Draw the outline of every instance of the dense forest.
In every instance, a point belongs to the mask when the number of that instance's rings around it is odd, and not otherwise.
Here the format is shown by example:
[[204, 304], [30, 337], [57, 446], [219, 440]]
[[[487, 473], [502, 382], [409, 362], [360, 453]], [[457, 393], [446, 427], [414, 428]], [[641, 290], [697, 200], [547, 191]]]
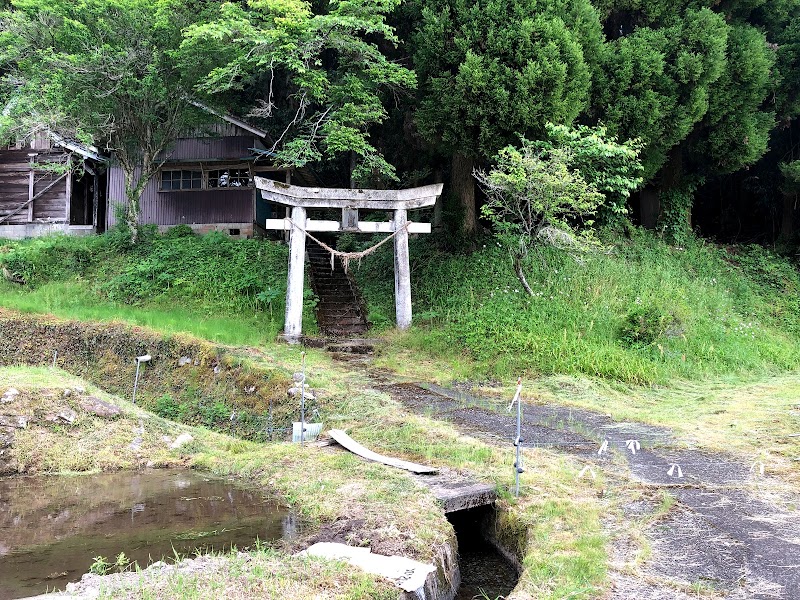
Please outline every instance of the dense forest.
[[132, 223], [136, 220], [137, 199], [159, 152], [204, 118], [196, 102], [243, 116], [271, 133], [274, 161], [313, 168], [327, 186], [396, 187], [444, 181], [448, 191], [435, 216], [436, 223], [469, 241], [482, 229], [510, 216], [492, 209], [492, 196], [520, 183], [512, 171], [521, 168], [527, 178], [555, 171], [588, 184], [587, 195], [560, 219], [564, 225], [590, 223], [617, 226], [631, 219], [679, 243], [693, 232], [722, 241], [771, 243], [779, 239], [789, 247], [795, 238], [800, 167], [800, 0], [314, 0], [252, 0], [233, 2], [202, 0], [10, 0], [0, 4], [1, 134], [9, 139], [45, 127], [110, 150], [126, 171]]

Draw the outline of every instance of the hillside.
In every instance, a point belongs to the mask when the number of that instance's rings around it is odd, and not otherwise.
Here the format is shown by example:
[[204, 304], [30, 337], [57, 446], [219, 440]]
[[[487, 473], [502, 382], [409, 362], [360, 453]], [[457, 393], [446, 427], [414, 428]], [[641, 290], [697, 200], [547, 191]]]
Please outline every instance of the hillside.
[[[482, 248], [471, 254], [447, 253], [422, 236], [411, 241], [415, 326], [408, 335], [393, 337], [394, 347], [406, 347], [432, 358], [445, 359], [457, 375], [473, 379], [562, 374], [582, 375], [635, 384], [667, 383], [671, 378], [696, 379], [712, 375], [754, 376], [795, 370], [800, 362], [800, 274], [789, 260], [757, 246], [718, 246], [695, 239], [682, 247], [669, 246], [649, 233], [635, 230], [633, 237], [615, 239], [579, 250], [541, 248], [531, 254], [525, 268], [535, 296], [524, 294], [506, 253], [488, 237]], [[285, 247], [270, 241], [234, 241], [220, 235], [198, 237], [178, 228], [164, 236], [151, 235], [137, 248], [120, 248], [112, 234], [82, 239], [55, 237], [0, 245], [0, 260], [6, 280], [0, 284], [0, 304], [10, 308], [77, 318], [122, 319], [172, 332], [183, 331], [226, 343], [255, 344], [272, 342], [282, 325], [286, 266]], [[382, 249], [356, 269], [377, 332], [389, 330], [393, 324], [393, 275], [390, 249]], [[304, 330], [313, 333], [313, 296], [309, 292]]]
[[[474, 254], [445, 252], [423, 237], [412, 245], [416, 325], [405, 334], [391, 328], [393, 294], [389, 252], [374, 255], [357, 272], [385, 350], [366, 362], [343, 362], [308, 348], [305, 369], [316, 400], [307, 406], [327, 429], [341, 428], [374, 451], [423, 463], [496, 486], [496, 537], [521, 566], [521, 577], [511, 598], [660, 598], [665, 588], [677, 598], [719, 598], [737, 589], [749, 597], [765, 582], [795, 590], [797, 582], [766, 559], [754, 562], [735, 554], [719, 570], [717, 556], [739, 547], [734, 539], [759, 540], [756, 527], [770, 527], [769, 553], [790, 552], [796, 534], [798, 345], [797, 272], [791, 262], [759, 247], [721, 247], [697, 241], [678, 249], [642, 232], [573, 250], [539, 249], [524, 266], [536, 296], [523, 295], [504, 252], [489, 241]], [[299, 544], [331, 538], [426, 560], [445, 561], [455, 535], [431, 496], [406, 476], [364, 462], [335, 448], [281, 442], [298, 410], [297, 401], [282, 392], [300, 363], [302, 348], [272, 342], [281, 324], [285, 249], [272, 242], [193, 236], [180, 229], [164, 236], [148, 235], [136, 248], [119, 244], [114, 233], [85, 239], [57, 237], [3, 244], [0, 257], [6, 280], [0, 284], [0, 361], [15, 368], [0, 370], [0, 392], [12, 386], [22, 392], [3, 405], [8, 417], [33, 416], [6, 445], [7, 470], [42, 473], [183, 465], [276, 490], [300, 513], [307, 534]], [[206, 569], [134, 581], [131, 595], [169, 588], [178, 597], [218, 597], [221, 587], [251, 598], [260, 593], [245, 576], [216, 577], [220, 564], [272, 565], [280, 584], [294, 585], [298, 576], [291, 556], [262, 550], [208, 562]], [[514, 417], [507, 408], [517, 374], [524, 375], [524, 471], [520, 499], [513, 498]], [[368, 598], [377, 583], [339, 570], [319, 588], [338, 597]], [[122, 399], [131, 395], [135, 355], [148, 351], [154, 355], [143, 374], [135, 408]], [[123, 411], [109, 422], [84, 412], [89, 393]], [[195, 442], [176, 452], [165, 447], [164, 437], [190, 430]], [[145, 421], [141, 456], [131, 456], [130, 447]], [[722, 531], [713, 545], [701, 543], [712, 522]], [[48, 419], [62, 411], [76, 417], [73, 424]], [[740, 579], [743, 568], [753, 569], [762, 579]], [[684, 569], [687, 551], [696, 570]], [[64, 396], [63, 388], [88, 391]], [[747, 517], [755, 509], [764, 523]]]

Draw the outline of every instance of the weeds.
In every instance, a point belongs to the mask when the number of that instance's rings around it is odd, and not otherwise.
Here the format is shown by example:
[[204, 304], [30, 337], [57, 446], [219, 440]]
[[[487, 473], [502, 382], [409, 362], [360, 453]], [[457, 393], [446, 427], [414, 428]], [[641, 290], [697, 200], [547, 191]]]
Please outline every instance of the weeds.
[[[795, 369], [800, 362], [796, 333], [800, 330], [800, 273], [786, 260], [758, 247], [725, 249], [695, 240], [681, 248], [671, 247], [646, 232], [638, 232], [629, 240], [616, 240], [604, 250], [578, 254], [553, 248], [541, 248], [529, 256], [525, 268], [533, 295], [526, 294], [518, 282], [508, 255], [491, 239], [472, 256], [439, 253], [428, 240], [416, 239], [411, 251], [416, 325], [408, 335], [396, 338], [392, 353], [399, 344], [419, 356], [448, 357], [454, 370], [467, 372], [469, 378], [513, 378], [523, 372], [534, 375], [585, 375], [636, 384], [664, 383], [673, 378], [694, 379], [723, 374], [760, 375]], [[370, 320], [379, 325], [393, 322], [393, 294], [390, 252], [367, 257], [368, 264], [357, 274], [370, 307]]]
[[[50, 312], [62, 316], [105, 320], [119, 318], [169, 331], [185, 331], [227, 343], [258, 344], [274, 339], [281, 325], [287, 265], [286, 248], [278, 243], [255, 240], [235, 240], [219, 233], [197, 236], [176, 227], [162, 236], [151, 230], [143, 231], [135, 248], [120, 242], [118, 231], [84, 238], [55, 236], [0, 244], [0, 305], [32, 312]], [[309, 306], [308, 315], [313, 314], [313, 307]]]

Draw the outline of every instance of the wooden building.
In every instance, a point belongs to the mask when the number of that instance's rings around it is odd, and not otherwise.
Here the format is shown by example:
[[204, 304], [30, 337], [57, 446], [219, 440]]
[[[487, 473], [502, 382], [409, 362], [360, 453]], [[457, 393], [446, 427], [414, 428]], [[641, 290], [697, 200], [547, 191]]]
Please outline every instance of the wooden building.
[[0, 238], [20, 239], [56, 232], [79, 235], [91, 234], [103, 229], [106, 220], [105, 183], [105, 167], [107, 160], [95, 149], [61, 138], [55, 134], [39, 133], [26, 144], [21, 143], [0, 149]]
[[[216, 122], [183, 136], [172, 145], [160, 170], [146, 185], [140, 201], [140, 223], [145, 224], [156, 224], [162, 231], [179, 224], [186, 224], [199, 233], [218, 231], [241, 237], [252, 237], [255, 222], [263, 224], [267, 218], [276, 216], [275, 206], [265, 202], [255, 184], [254, 176], [258, 176], [289, 183], [309, 184], [309, 174], [273, 166], [266, 148], [267, 133], [233, 116], [215, 113]], [[117, 205], [125, 206], [126, 202], [123, 171], [112, 160], [108, 173], [108, 203], [106, 227], [114, 226]]]

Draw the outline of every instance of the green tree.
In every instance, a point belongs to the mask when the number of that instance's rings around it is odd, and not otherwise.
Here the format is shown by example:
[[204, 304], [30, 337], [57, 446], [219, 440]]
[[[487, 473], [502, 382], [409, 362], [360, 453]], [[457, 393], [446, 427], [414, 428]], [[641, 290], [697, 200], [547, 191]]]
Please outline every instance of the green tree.
[[417, 0], [420, 27], [412, 40], [414, 65], [420, 78], [421, 94], [416, 121], [424, 136], [443, 153], [450, 156], [452, 187], [463, 208], [463, 232], [469, 234], [476, 230], [475, 183], [472, 175], [476, 163], [488, 160], [502, 148], [522, 135], [537, 137], [543, 135], [546, 122], [570, 124], [586, 106], [589, 96], [593, 59], [597, 56], [602, 37], [598, 14], [586, 0]]
[[652, 185], [642, 196], [642, 221], [652, 227], [658, 219], [671, 237], [678, 238], [688, 232], [693, 191], [707, 176], [731, 172], [753, 164], [765, 153], [770, 131], [774, 126], [774, 110], [766, 104], [775, 82], [773, 71], [775, 52], [768, 44], [764, 31], [749, 22], [754, 6], [764, 4], [765, 0], [735, 2], [668, 2], [664, 0], [630, 0], [618, 2], [601, 2], [606, 30], [612, 38], [604, 48], [596, 76], [590, 115], [604, 122], [611, 132], [625, 138], [640, 138], [644, 143], [644, 178]]
[[526, 292], [533, 295], [524, 273], [523, 263], [533, 242], [541, 236], [546, 227], [562, 232], [569, 230], [573, 222], [593, 216], [604, 199], [603, 195], [583, 178], [577, 168], [575, 155], [566, 147], [543, 148], [538, 144], [523, 139], [521, 148], [510, 146], [502, 149], [495, 158], [495, 165], [489, 173], [478, 171], [476, 176], [488, 199], [481, 209], [482, 215], [493, 223], [497, 237], [510, 252], [515, 271]]
[[3, 63], [9, 71], [5, 81], [12, 86], [5, 119], [0, 125], [5, 126], [5, 134], [29, 134], [37, 128], [48, 128], [68, 137], [103, 146], [112, 151], [124, 173], [127, 202], [127, 223], [135, 230], [139, 217], [139, 201], [146, 182], [159, 169], [164, 152], [180, 133], [198, 118], [196, 110], [186, 100], [194, 82], [186, 80], [174, 57], [181, 41], [181, 30], [198, 17], [202, 3], [176, 0], [11, 0], [11, 9], [3, 13], [0, 44]]
[[797, 209], [797, 188], [791, 184], [795, 167], [785, 168], [784, 164], [795, 165], [800, 157], [800, 144], [797, 140], [800, 129], [797, 119], [800, 114], [800, 0], [774, 0], [756, 11], [756, 19], [767, 32], [768, 38], [776, 50], [776, 59], [774, 91], [774, 104], [777, 115], [778, 129], [774, 134], [771, 144], [773, 150], [767, 160], [767, 169], [770, 174], [765, 179], [773, 182], [777, 179], [774, 175], [776, 167], [781, 170], [784, 180], [778, 195], [782, 198], [781, 237], [786, 240], [791, 239], [795, 232], [794, 220]]
[[609, 135], [606, 128], [602, 126], [596, 127], [582, 126], [570, 127], [547, 123], [545, 139], [534, 144], [536, 148], [547, 151], [558, 149], [568, 150], [570, 157], [569, 163], [571, 171], [577, 171], [585, 181], [605, 197], [600, 211], [603, 221], [607, 223], [612, 222], [628, 214], [628, 201], [631, 193], [642, 184], [642, 164], [639, 156], [643, 146], [640, 140], [629, 140], [620, 144], [615, 137]]
[[355, 167], [354, 180], [364, 182], [375, 176], [394, 177], [394, 171], [369, 140], [369, 127], [384, 120], [387, 114], [382, 101], [385, 95], [399, 93], [415, 87], [416, 80], [413, 72], [386, 58], [376, 43], [395, 44], [394, 30], [385, 23], [385, 17], [401, 0], [341, 0], [315, 4], [302, 0], [249, 0], [245, 2], [222, 4], [212, 21], [190, 27], [182, 47], [187, 68], [208, 73], [198, 89], [212, 95], [250, 88], [257, 92], [258, 102], [250, 114], [265, 121], [275, 140], [271, 150], [283, 164], [298, 166], [348, 152], [360, 158]]

